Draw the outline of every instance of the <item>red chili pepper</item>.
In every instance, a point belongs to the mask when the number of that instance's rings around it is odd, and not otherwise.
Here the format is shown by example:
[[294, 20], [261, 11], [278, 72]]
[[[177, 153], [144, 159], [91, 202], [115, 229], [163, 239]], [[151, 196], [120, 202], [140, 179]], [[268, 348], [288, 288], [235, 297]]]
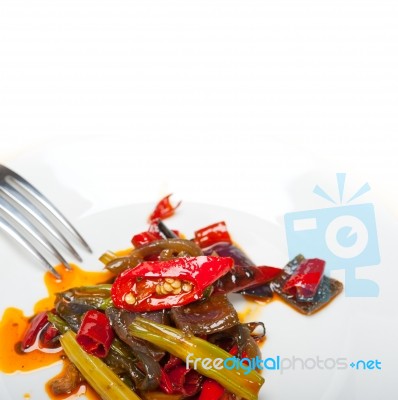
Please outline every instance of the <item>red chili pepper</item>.
[[166, 372], [168, 372], [173, 369], [177, 366], [184, 364], [185, 365], [184, 361], [181, 359], [171, 354], [169, 354], [169, 358], [166, 364], [164, 365], [163, 370]]
[[223, 386], [222, 386], [217, 382], [211, 379], [208, 378], [204, 381], [203, 386], [200, 395], [198, 399], [199, 400], [220, 400], [224, 394], [225, 390]]
[[149, 217], [149, 221], [150, 223], [155, 221], [159, 219], [165, 219], [173, 215], [178, 206], [181, 204], [181, 201], [176, 204], [178, 205], [173, 206], [170, 202], [170, 196], [173, 194], [169, 194], [160, 200], [158, 204], [156, 206], [153, 212], [151, 213]]
[[[238, 345], [236, 344], [235, 343], [229, 351], [230, 354], [234, 356], [237, 356], [239, 351]], [[248, 358], [247, 352], [243, 351], [242, 352], [241, 358]], [[247, 361], [243, 362], [247, 365]]]
[[170, 378], [167, 373], [163, 368], [161, 371], [160, 381], [159, 386], [162, 391], [167, 394], [173, 394], [174, 391], [173, 386], [173, 385]]
[[262, 285], [272, 280], [282, 273], [282, 270], [278, 268], [266, 266], [240, 266], [235, 266], [215, 283], [214, 288], [214, 293], [224, 293], [237, 292], [246, 289]]
[[320, 259], [315, 258], [313, 259], [306, 259], [299, 265], [293, 275], [288, 279], [283, 288], [283, 292], [294, 295], [299, 299], [307, 300], [314, 297], [317, 291], [322, 279], [325, 267], [325, 261]]
[[147, 232], [142, 232], [138, 234], [134, 235], [131, 241], [134, 247], [139, 247], [148, 243], [161, 239], [161, 235], [157, 236], [154, 234], [150, 232], [146, 231]]
[[40, 312], [33, 317], [27, 330], [22, 341], [21, 346], [22, 350], [26, 350], [34, 344], [40, 331], [44, 328], [48, 321], [47, 314], [46, 312]]
[[[134, 247], [139, 247], [148, 243], [158, 240], [164, 239], [159, 229], [158, 224], [159, 219], [154, 220], [156, 221], [151, 222], [148, 228], [148, 230], [134, 235], [131, 241]], [[175, 237], [179, 237], [180, 235], [179, 231], [175, 230], [170, 230], [177, 236]]]
[[190, 368], [186, 368], [185, 363], [180, 359], [172, 355], [171, 354], [169, 359], [162, 369], [160, 383], [160, 388], [164, 393], [171, 394], [182, 394], [186, 396], [191, 396], [195, 394], [199, 391], [202, 379], [202, 375]]
[[102, 358], [106, 357], [108, 353], [114, 337], [114, 334], [109, 321], [105, 314], [96, 310], [88, 310], [85, 314], [78, 332], [76, 336], [76, 340], [84, 350], [88, 353], [96, 356]]
[[195, 241], [200, 248], [205, 248], [217, 243], [222, 242], [233, 243], [227, 229], [226, 224], [223, 220], [219, 222], [215, 223], [195, 231]]
[[45, 327], [41, 332], [39, 336], [39, 342], [40, 348], [45, 348], [49, 349], [56, 348], [60, 346], [59, 341], [55, 339], [60, 335], [60, 333], [57, 328], [56, 329], [52, 323], [48, 323]]
[[202, 376], [196, 371], [194, 369], [186, 368], [186, 365], [180, 365], [171, 370], [168, 374], [169, 379], [172, 383], [173, 389], [173, 393], [177, 393], [182, 394], [185, 396], [192, 396], [198, 392], [200, 388], [200, 385], [202, 380]]
[[166, 261], [145, 261], [134, 268], [126, 270], [117, 277], [112, 286], [111, 293], [112, 299], [115, 306], [124, 309], [137, 312], [152, 311], [187, 304], [203, 297], [206, 288], [230, 270], [233, 265], [233, 260], [229, 257], [214, 257], [201, 256], [197, 257], [176, 258]]

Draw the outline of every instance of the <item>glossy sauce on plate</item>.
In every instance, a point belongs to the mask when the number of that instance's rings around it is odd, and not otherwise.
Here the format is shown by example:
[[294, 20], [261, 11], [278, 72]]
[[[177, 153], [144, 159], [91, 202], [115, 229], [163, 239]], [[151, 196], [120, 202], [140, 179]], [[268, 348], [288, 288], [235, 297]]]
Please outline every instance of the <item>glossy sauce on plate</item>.
[[[57, 349], [40, 349], [37, 343], [30, 348], [28, 352], [23, 352], [20, 348], [20, 344], [31, 318], [24, 315], [23, 311], [13, 307], [6, 309], [0, 322], [0, 371], [5, 373], [24, 372], [35, 370], [62, 361], [64, 354], [61, 348]], [[44, 281], [48, 292], [48, 296], [38, 301], [34, 307], [34, 313], [53, 309], [56, 293], [64, 291], [69, 288], [81, 286], [93, 285], [103, 283], [109, 280], [113, 275], [107, 271], [101, 272], [91, 272], [85, 271], [74, 265], [73, 270], [68, 271], [63, 267], [59, 266], [55, 268], [60, 274], [63, 280], [58, 280], [48, 273], [44, 274]], [[78, 390], [79, 395], [84, 393], [89, 399], [98, 399], [97, 395], [83, 383]], [[49, 393], [50, 397], [56, 399], [64, 399], [69, 396], [55, 396]]]

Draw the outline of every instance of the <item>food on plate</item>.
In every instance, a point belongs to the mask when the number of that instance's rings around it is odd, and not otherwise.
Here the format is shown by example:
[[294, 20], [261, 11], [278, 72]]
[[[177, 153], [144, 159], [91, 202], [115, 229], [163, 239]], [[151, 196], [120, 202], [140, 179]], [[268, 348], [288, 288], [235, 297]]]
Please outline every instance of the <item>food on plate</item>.
[[[9, 339], [0, 351], [0, 368], [5, 372], [23, 371], [50, 364], [62, 358], [64, 365], [62, 372], [48, 383], [47, 388], [50, 396], [65, 398], [74, 393], [81, 393], [84, 386], [87, 395], [108, 399], [220, 400], [257, 399], [264, 380], [257, 368], [249, 368], [248, 360], [261, 358], [260, 344], [265, 338], [265, 327], [262, 321], [244, 323], [228, 297], [229, 293], [240, 293], [248, 297], [272, 299], [274, 294], [303, 314], [312, 314], [330, 302], [342, 289], [341, 283], [324, 275], [325, 261], [317, 259], [305, 259], [301, 254], [282, 268], [255, 264], [233, 240], [225, 222], [220, 221], [196, 230], [192, 240], [188, 240], [179, 231], [169, 229], [162, 220], [173, 215], [180, 202], [175, 207], [170, 203], [170, 195], [162, 199], [150, 215], [148, 230], [132, 235], [133, 248], [122, 252], [107, 251], [100, 258], [107, 271], [100, 274], [86, 273], [75, 266], [71, 273], [56, 267], [62, 276], [62, 282], [47, 274], [45, 279], [49, 287], [49, 297], [36, 304], [34, 316], [28, 320], [16, 309], [6, 310], [0, 326], [1, 339], [13, 329], [15, 334], [14, 343]], [[227, 368], [225, 363], [230, 359], [238, 361], [246, 368]], [[30, 360], [39, 354], [41, 362], [36, 364]], [[17, 360], [6, 368], [7, 360], [13, 357]], [[76, 280], [73, 273], [82, 278]]]

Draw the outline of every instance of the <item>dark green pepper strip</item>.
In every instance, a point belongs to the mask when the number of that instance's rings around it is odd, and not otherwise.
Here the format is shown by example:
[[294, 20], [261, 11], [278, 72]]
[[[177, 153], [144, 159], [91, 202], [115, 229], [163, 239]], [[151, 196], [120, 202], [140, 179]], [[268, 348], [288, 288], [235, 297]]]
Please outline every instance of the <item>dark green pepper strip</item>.
[[60, 298], [66, 298], [70, 301], [90, 305], [97, 309], [104, 310], [108, 307], [112, 306], [111, 293], [112, 284], [98, 284], [100, 285], [76, 287], [71, 288], [63, 292], [56, 294]]
[[63, 319], [56, 315], [50, 312], [47, 313], [48, 321], [51, 322], [60, 333], [63, 334], [70, 329], [66, 322]]
[[129, 327], [130, 334], [148, 341], [167, 351], [173, 355], [183, 360], [187, 359], [188, 355], [192, 355], [192, 366], [197, 367], [198, 372], [218, 382], [229, 391], [248, 400], [257, 400], [259, 391], [265, 379], [254, 370], [251, 371], [245, 375], [241, 369], [231, 370], [225, 368], [217, 369], [210, 367], [207, 369], [203, 368], [202, 362], [194, 363], [193, 361], [198, 358], [204, 359], [209, 358], [213, 360], [217, 358], [224, 360], [231, 357], [231, 354], [212, 344], [204, 340], [194, 336], [188, 337], [183, 331], [164, 325], [153, 322], [140, 317], [137, 317]]

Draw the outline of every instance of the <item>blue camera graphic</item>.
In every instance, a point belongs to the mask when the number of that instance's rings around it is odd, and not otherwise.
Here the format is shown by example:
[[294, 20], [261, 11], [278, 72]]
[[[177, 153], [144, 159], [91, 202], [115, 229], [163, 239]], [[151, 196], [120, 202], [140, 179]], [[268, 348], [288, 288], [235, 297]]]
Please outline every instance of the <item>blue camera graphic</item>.
[[[371, 280], [357, 279], [355, 273], [357, 267], [376, 265], [380, 263], [380, 257], [374, 208], [372, 204], [338, 205], [334, 207], [287, 213], [285, 217], [285, 228], [290, 260], [301, 252], [308, 258], [323, 258], [326, 262], [327, 270], [340, 269], [345, 269], [345, 290], [346, 296], [355, 297], [376, 297], [379, 293], [378, 285]], [[337, 174], [341, 200], [344, 187], [345, 174]], [[320, 187], [316, 186], [313, 192], [335, 203]], [[358, 197], [370, 189], [368, 185], [364, 185], [348, 202]]]

